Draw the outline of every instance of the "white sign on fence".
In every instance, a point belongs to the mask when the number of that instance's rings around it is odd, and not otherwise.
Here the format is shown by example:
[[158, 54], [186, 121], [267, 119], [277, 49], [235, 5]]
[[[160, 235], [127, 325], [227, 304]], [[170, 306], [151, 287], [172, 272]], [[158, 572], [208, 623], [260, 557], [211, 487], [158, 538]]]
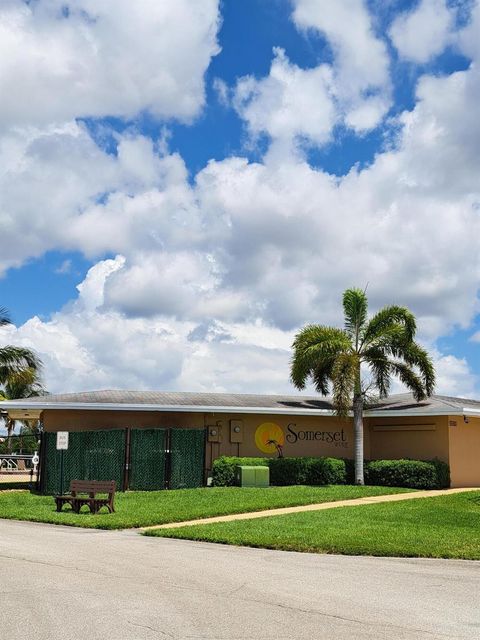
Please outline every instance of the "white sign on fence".
[[63, 431], [59, 431], [61, 432], [57, 432], [56, 447], [57, 450], [68, 450], [69, 432]]

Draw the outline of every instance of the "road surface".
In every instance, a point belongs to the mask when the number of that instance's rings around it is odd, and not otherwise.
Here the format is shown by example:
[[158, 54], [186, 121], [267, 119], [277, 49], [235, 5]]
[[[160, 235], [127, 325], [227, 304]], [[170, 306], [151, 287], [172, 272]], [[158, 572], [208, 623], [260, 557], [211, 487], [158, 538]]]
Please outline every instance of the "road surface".
[[144, 537], [132, 531], [109, 532], [0, 520], [0, 637], [10, 640], [148, 640], [159, 639], [192, 640], [344, 640], [382, 639], [403, 640], [459, 638], [480, 639], [480, 563], [461, 561], [394, 559], [305, 554], [253, 549]]

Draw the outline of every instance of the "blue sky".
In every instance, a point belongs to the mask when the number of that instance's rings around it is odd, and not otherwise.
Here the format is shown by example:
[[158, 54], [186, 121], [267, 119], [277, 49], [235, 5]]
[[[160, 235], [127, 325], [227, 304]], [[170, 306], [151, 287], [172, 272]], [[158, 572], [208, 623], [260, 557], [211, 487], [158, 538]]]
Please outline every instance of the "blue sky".
[[[107, 2], [97, 10], [86, 0], [79, 3], [12, 0], [0, 13], [0, 25], [10, 37], [1, 90], [10, 100], [0, 111], [0, 148], [4, 167], [2, 208], [5, 243], [0, 288], [2, 303], [10, 309], [16, 326], [4, 336], [36, 348], [45, 360], [47, 384], [52, 390], [111, 386], [281, 392], [288, 389], [289, 344], [296, 330], [307, 321], [339, 323], [339, 301], [343, 287], [368, 283], [372, 308], [393, 302], [409, 305], [418, 315], [421, 340], [432, 350], [441, 369], [440, 392], [471, 394], [480, 390], [477, 239], [479, 187], [474, 177], [480, 154], [473, 143], [480, 138], [479, 126], [470, 115], [480, 82], [472, 64], [478, 52], [480, 14], [476, 2], [430, 0], [404, 2], [297, 0], [206, 1], [201, 10], [188, 0], [164, 10], [145, 0], [135, 9], [127, 2]], [[78, 61], [79, 24], [97, 46]], [[115, 359], [107, 345], [127, 352]], [[129, 41], [119, 55], [118, 42]], [[22, 18], [12, 23], [11, 11]], [[251, 380], [244, 372], [257, 369]]]

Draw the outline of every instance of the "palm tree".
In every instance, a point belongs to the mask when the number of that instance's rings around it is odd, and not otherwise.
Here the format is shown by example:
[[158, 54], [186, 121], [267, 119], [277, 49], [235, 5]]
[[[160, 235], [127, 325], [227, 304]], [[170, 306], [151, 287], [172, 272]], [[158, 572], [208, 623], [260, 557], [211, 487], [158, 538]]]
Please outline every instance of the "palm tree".
[[[0, 348], [0, 384], [5, 384], [11, 376], [27, 369], [31, 369], [40, 372], [42, 365], [41, 361], [35, 353], [29, 349], [7, 345]], [[11, 324], [11, 321], [8, 312], [4, 307], [0, 307], [0, 327]]]
[[[26, 348], [7, 345], [0, 348], [0, 383], [4, 388], [0, 392], [0, 398], [5, 399], [25, 398], [43, 394], [44, 390], [40, 381], [40, 374], [42, 366], [42, 362], [34, 352]], [[7, 417], [5, 421], [8, 437], [8, 448], [11, 449], [11, 436], [16, 422]], [[0, 307], [0, 327], [11, 323], [8, 312], [4, 307]]]
[[364, 484], [363, 461], [363, 413], [367, 388], [361, 372], [366, 368], [370, 370], [371, 380], [381, 399], [387, 397], [390, 389], [392, 376], [396, 376], [412, 393], [417, 402], [432, 395], [435, 383], [435, 371], [429, 355], [414, 339], [416, 331], [415, 317], [407, 308], [394, 305], [384, 307], [369, 320], [367, 316], [368, 303], [365, 291], [353, 288], [345, 291], [343, 297], [345, 324], [343, 329], [313, 324], [305, 326], [296, 336], [293, 343], [293, 355], [291, 369], [291, 380], [298, 389], [304, 389], [307, 382], [311, 379], [317, 391], [323, 395], [328, 395], [331, 385], [333, 393], [333, 402], [337, 415], [345, 418], [353, 406], [353, 413], [355, 444], [355, 484]]
[[[0, 399], [5, 400], [27, 398], [43, 395], [47, 393], [41, 382], [38, 370], [29, 367], [25, 369], [11, 374], [4, 386], [3, 390], [0, 390]], [[15, 428], [16, 421], [5, 414], [4, 418], [5, 426], [7, 433], [7, 449], [10, 454], [12, 447], [12, 435]], [[27, 431], [37, 432], [36, 426], [32, 430], [27, 423]]]

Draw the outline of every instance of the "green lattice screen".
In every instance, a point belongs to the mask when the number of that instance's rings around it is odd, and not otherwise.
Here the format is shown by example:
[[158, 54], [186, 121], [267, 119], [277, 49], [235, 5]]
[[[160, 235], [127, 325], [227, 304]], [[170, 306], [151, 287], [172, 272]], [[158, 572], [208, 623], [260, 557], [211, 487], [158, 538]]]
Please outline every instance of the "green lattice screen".
[[205, 440], [205, 431], [198, 429], [178, 429], [176, 428], [171, 430], [171, 467], [170, 488], [175, 489], [182, 488], [199, 487], [203, 485], [204, 454]]
[[129, 488], [133, 490], [159, 490], [165, 488], [166, 429], [131, 429], [130, 452], [130, 465]]
[[64, 462], [63, 487], [60, 486], [61, 458], [62, 452], [56, 450], [56, 433], [44, 433], [45, 462], [42, 485], [44, 493], [54, 493], [68, 491], [71, 480], [76, 479], [103, 480], [115, 480], [118, 490], [122, 489], [123, 485], [125, 454], [125, 429], [115, 430], [76, 432], [69, 432], [69, 449], [63, 452]]

